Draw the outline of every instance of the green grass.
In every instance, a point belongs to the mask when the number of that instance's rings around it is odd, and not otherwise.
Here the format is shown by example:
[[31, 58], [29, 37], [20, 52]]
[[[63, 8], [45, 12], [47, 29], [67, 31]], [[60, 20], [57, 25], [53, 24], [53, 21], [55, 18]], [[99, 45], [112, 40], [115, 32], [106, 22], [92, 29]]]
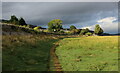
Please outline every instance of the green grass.
[[3, 67], [3, 71], [47, 71], [48, 69], [49, 64], [50, 48], [55, 44], [52, 44], [58, 40], [51, 36], [42, 36], [44, 35], [40, 36], [41, 35], [37, 36], [30, 36], [32, 35], [26, 36], [28, 35], [20, 36], [11, 35], [7, 36], [3, 36], [2, 42], [3, 40], [2, 47], [3, 45], [2, 52], [3, 50], [2, 54], [2, 58], [3, 62], [2, 63]]
[[60, 41], [59, 45], [60, 46], [56, 48], [56, 53], [58, 56], [61, 64], [64, 71], [118, 71], [118, 37], [116, 36], [93, 36], [91, 37], [87, 37], [71, 38], [66, 38]]

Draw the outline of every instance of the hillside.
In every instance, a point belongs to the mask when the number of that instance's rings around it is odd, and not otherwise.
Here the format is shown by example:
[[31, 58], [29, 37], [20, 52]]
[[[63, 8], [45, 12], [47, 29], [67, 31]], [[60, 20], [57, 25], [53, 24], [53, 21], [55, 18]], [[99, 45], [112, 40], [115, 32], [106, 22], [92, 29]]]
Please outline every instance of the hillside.
[[16, 25], [8, 24], [2, 24], [2, 34], [5, 35], [28, 35], [38, 33], [32, 29], [24, 27], [20, 26], [22, 27]]
[[54, 44], [52, 44], [58, 40], [57, 37], [54, 36], [54, 37], [50, 35], [46, 35], [42, 34], [36, 35], [36, 31], [26, 28], [13, 25], [7, 24], [2, 24], [3, 33], [2, 38], [2, 67], [3, 73], [7, 73], [3, 71], [45, 71], [49, 70], [49, 62], [50, 50]]

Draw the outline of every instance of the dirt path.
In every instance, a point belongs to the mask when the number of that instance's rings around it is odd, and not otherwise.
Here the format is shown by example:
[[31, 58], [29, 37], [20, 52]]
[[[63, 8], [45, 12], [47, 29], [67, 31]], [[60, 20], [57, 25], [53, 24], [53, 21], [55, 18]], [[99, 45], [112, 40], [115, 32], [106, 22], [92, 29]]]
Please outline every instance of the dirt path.
[[59, 71], [59, 73], [63, 73], [61, 65], [59, 61], [58, 57], [55, 52], [55, 48], [60, 44], [56, 43], [55, 44], [51, 49], [50, 51], [50, 55], [51, 55], [53, 59], [54, 65], [56, 71]]

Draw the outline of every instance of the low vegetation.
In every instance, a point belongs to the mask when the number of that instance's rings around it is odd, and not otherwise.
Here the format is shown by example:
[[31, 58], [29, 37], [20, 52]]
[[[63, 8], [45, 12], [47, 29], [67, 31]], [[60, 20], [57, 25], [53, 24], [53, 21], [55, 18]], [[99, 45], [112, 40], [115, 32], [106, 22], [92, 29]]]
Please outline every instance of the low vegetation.
[[2, 44], [2, 70], [5, 71], [46, 71], [48, 70], [49, 62], [50, 50], [53, 45], [54, 45], [53, 43], [57, 41], [57, 38], [52, 36], [40, 35], [28, 35], [30, 36], [26, 35], [3, 35]]
[[118, 71], [118, 37], [116, 36], [93, 36], [91, 37], [87, 37], [71, 38], [66, 38], [62, 40], [59, 42], [59, 46], [56, 49], [56, 53], [59, 58], [61, 64], [64, 71]]

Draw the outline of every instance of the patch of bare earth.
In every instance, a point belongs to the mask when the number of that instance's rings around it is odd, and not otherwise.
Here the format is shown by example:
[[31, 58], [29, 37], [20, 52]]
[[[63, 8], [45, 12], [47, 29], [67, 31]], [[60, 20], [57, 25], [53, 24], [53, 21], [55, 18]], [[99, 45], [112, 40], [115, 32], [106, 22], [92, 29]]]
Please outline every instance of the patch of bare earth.
[[56, 43], [55, 44], [51, 49], [50, 54], [53, 58], [54, 66], [56, 71], [60, 73], [63, 73], [63, 71], [60, 63], [58, 57], [55, 53], [55, 48], [60, 44]]

